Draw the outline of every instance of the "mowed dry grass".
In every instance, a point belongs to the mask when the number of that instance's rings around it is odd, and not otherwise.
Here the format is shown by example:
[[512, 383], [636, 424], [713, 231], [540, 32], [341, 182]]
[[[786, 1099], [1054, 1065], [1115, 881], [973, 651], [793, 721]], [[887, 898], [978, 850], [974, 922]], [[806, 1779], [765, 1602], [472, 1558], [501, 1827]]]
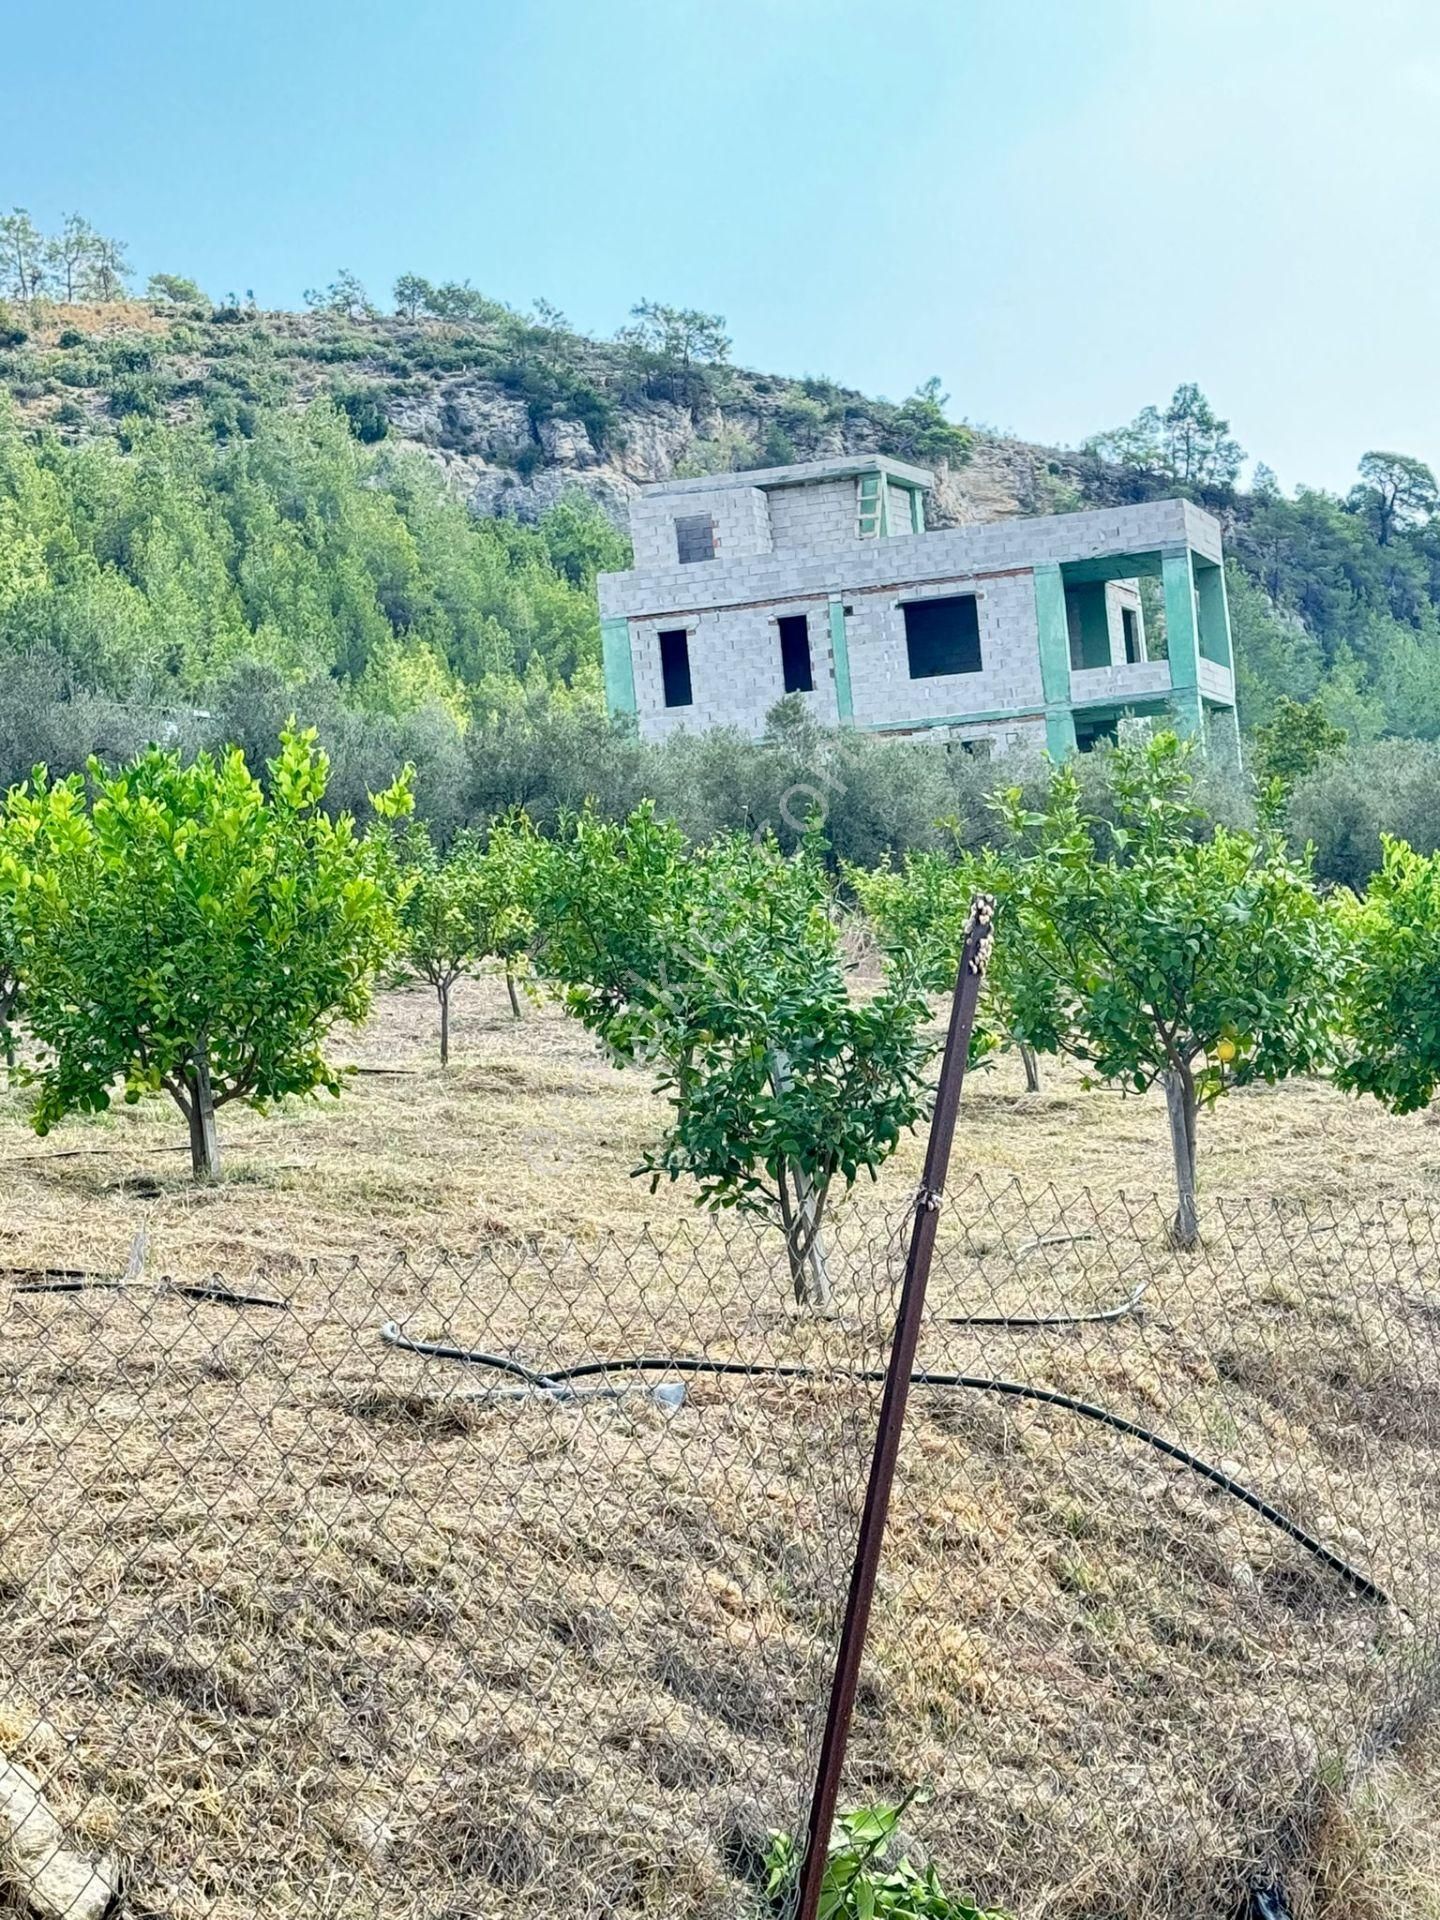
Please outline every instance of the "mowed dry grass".
[[[546, 1363], [649, 1350], [864, 1368], [879, 1356], [895, 1273], [893, 1227], [920, 1164], [912, 1141], [836, 1236], [842, 1314], [824, 1323], [791, 1311], [772, 1246], [732, 1221], [717, 1240], [696, 1231], [687, 1192], [629, 1177], [664, 1113], [640, 1075], [616, 1073], [553, 1008], [513, 1023], [498, 981], [460, 994], [451, 1071], [437, 1072], [433, 1000], [421, 992], [386, 995], [369, 1027], [334, 1050], [368, 1069], [343, 1097], [263, 1117], [227, 1110], [225, 1184], [193, 1188], [169, 1107], [124, 1110], [35, 1141], [15, 1092], [0, 1117], [5, 1452], [0, 1461], [0, 1749], [37, 1770], [78, 1839], [121, 1858], [130, 1913], [172, 1919], [736, 1914], [745, 1897], [732, 1869], [757, 1830], [797, 1818], [876, 1402], [873, 1386], [694, 1379], [678, 1412], [636, 1393], [568, 1408], [477, 1397], [481, 1375], [384, 1346], [381, 1320]], [[1390, 1609], [1358, 1601], [1297, 1546], [1161, 1458], [1063, 1415], [985, 1395], [916, 1395], [846, 1797], [927, 1791], [910, 1824], [952, 1877], [1030, 1920], [1225, 1920], [1256, 1862], [1284, 1879], [1295, 1915], [1393, 1920], [1422, 1911], [1429, 1861], [1408, 1754], [1434, 1662], [1426, 1603], [1440, 1588], [1440, 1387], [1432, 1331], [1439, 1130], [1305, 1086], [1235, 1095], [1204, 1121], [1204, 1194], [1334, 1208], [1340, 1229], [1297, 1238], [1293, 1213], [1230, 1215], [1201, 1256], [1169, 1256], [1157, 1207], [1109, 1200], [1166, 1188], [1162, 1105], [1088, 1090], [1063, 1069], [1034, 1097], [1005, 1060], [967, 1091], [926, 1365], [1033, 1382], [1106, 1405], [1220, 1460], [1397, 1596]], [[1106, 1304], [1151, 1277], [1142, 1318], [1051, 1333], [943, 1327], [942, 1314]], [[55, 1266], [119, 1275], [138, 1231], [148, 1245], [139, 1289], [26, 1295], [24, 1275]], [[160, 1285], [218, 1274], [292, 1302], [289, 1314], [193, 1302]]]
[[[419, 989], [383, 995], [366, 1029], [338, 1036], [332, 1056], [363, 1069], [339, 1103], [320, 1097], [262, 1117], [232, 1106], [221, 1116], [227, 1180], [218, 1189], [195, 1188], [185, 1167], [183, 1122], [167, 1100], [73, 1122], [41, 1141], [24, 1125], [25, 1093], [0, 1094], [0, 1265], [112, 1265], [123, 1270], [134, 1232], [146, 1230], [152, 1268], [237, 1275], [296, 1260], [442, 1247], [468, 1253], [495, 1237], [542, 1231], [581, 1232], [689, 1217], [689, 1191], [667, 1183], [656, 1193], [630, 1172], [662, 1126], [664, 1109], [643, 1075], [610, 1067], [581, 1029], [547, 1005], [514, 1022], [500, 982], [486, 979], [457, 988], [452, 1068], [438, 1071], [434, 996]], [[1205, 1194], [1317, 1201], [1440, 1193], [1440, 1128], [1419, 1115], [1402, 1120], [1315, 1083], [1236, 1092], [1202, 1120], [1201, 1179]], [[1083, 1087], [1074, 1067], [1044, 1062], [1045, 1092], [1027, 1096], [1017, 1062], [1008, 1057], [970, 1077], [954, 1170], [1074, 1191], [1165, 1193], [1171, 1174], [1162, 1102]], [[899, 1204], [918, 1176], [924, 1141], [911, 1138], [883, 1172], [875, 1199]]]

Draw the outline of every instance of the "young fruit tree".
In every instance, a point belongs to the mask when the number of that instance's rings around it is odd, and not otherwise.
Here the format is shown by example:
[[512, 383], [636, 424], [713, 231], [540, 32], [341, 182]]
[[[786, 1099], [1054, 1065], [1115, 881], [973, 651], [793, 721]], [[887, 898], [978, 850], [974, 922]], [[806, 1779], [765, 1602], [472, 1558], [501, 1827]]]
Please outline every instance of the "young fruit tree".
[[[358, 837], [351, 818], [324, 815], [327, 763], [310, 733], [290, 730], [270, 764], [269, 798], [237, 750], [183, 764], [178, 755], [151, 749], [113, 777], [91, 762], [92, 802], [79, 775], [52, 784], [42, 772], [7, 796], [0, 833], [8, 895], [19, 932], [27, 1021], [39, 1058], [26, 1074], [40, 1089], [32, 1119], [42, 1135], [67, 1114], [108, 1108], [118, 1082], [128, 1104], [167, 1091], [187, 1119], [194, 1175], [214, 1179], [221, 1169], [216, 1113], [237, 1099], [261, 1110], [286, 1095], [340, 1091], [340, 1077], [320, 1051], [329, 1029], [368, 1012], [375, 975], [399, 937], [380, 850]], [[406, 799], [399, 785], [380, 801], [398, 810]]]
[[1085, 1064], [1101, 1082], [1141, 1091], [1162, 1083], [1167, 1099], [1177, 1193], [1175, 1244], [1188, 1247], [1197, 1241], [1196, 1154], [1198, 1115], [1234, 1084], [1275, 1081], [1326, 1066], [1332, 1057], [1341, 961], [1336, 924], [1314, 889], [1308, 856], [1294, 858], [1272, 819], [1253, 832], [1214, 827], [1194, 803], [1189, 746], [1167, 734], [1116, 750], [1110, 762], [1111, 820], [1086, 810], [1074, 770], [1057, 768], [1042, 809], [1029, 811], [1017, 789], [997, 796], [997, 804], [1024, 852], [990, 856], [984, 882], [999, 900], [992, 979], [1014, 1036], [1043, 1052], [1064, 1052]]
[[620, 825], [583, 814], [544, 845], [535, 891], [537, 968], [562, 988], [568, 1009], [602, 1040], [618, 1063], [653, 1065], [671, 1108], [668, 1129], [637, 1171], [671, 1178], [694, 1177], [704, 1206], [744, 1208], [773, 1218], [783, 1229], [795, 1298], [822, 1306], [831, 1298], [821, 1230], [834, 1185], [876, 1170], [923, 1111], [926, 1003], [918, 984], [893, 963], [878, 994], [861, 1003], [849, 995], [824, 867], [809, 844], [789, 858], [772, 842], [732, 835], [694, 849], [646, 803]]
[[439, 1005], [441, 1067], [448, 1066], [450, 1047], [450, 996], [456, 981], [492, 956], [503, 961], [512, 1013], [522, 1017], [515, 976], [524, 959], [533, 928], [528, 899], [533, 833], [523, 815], [496, 822], [485, 845], [472, 834], [461, 834], [444, 856], [436, 848], [424, 823], [412, 822], [391, 838], [395, 865], [405, 887], [400, 909], [403, 967], [433, 985]]
[[1371, 1093], [1398, 1114], [1426, 1108], [1440, 1086], [1440, 855], [1425, 856], [1387, 835], [1383, 843], [1383, 858], [1362, 899], [1344, 892], [1336, 898], [1336, 916], [1347, 938], [1343, 1024], [1337, 1082], [1348, 1090]]

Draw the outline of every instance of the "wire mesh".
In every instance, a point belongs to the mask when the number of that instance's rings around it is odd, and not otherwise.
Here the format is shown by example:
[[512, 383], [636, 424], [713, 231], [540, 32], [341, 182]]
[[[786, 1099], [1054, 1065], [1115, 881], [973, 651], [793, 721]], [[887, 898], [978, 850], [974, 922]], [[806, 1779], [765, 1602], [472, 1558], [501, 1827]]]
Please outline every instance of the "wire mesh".
[[[0, 1755], [34, 1782], [70, 1847], [120, 1880], [123, 1913], [176, 1920], [751, 1914], [768, 1832], [803, 1830], [904, 1256], [905, 1216], [852, 1206], [827, 1228], [833, 1309], [797, 1306], [782, 1240], [762, 1222], [722, 1215], [633, 1236], [492, 1241], [478, 1259], [424, 1258], [107, 1285], [21, 1276], [0, 1291], [4, 1445], [0, 1458]], [[1064, 1195], [968, 1180], [946, 1202], [919, 1367], [971, 1385], [918, 1384], [911, 1401], [843, 1801], [905, 1801], [905, 1844], [985, 1905], [1053, 1917], [1233, 1915], [1244, 1888], [1286, 1878], [1321, 1795], [1402, 1737], [1429, 1705], [1436, 1670], [1437, 1218], [1432, 1208], [1378, 1202], [1344, 1211], [1212, 1203], [1199, 1249], [1175, 1251], [1159, 1200]], [[1002, 1386], [1079, 1401], [1188, 1450], [1312, 1537], [1332, 1560], [1134, 1433]]]

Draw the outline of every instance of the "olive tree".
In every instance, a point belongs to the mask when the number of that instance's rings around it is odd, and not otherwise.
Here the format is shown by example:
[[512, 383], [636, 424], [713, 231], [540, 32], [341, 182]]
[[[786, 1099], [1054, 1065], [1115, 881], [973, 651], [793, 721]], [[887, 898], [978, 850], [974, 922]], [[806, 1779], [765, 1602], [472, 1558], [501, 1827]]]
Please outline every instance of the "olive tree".
[[652, 1179], [694, 1177], [704, 1206], [743, 1208], [770, 1216], [783, 1228], [796, 1299], [824, 1305], [831, 1295], [820, 1230], [836, 1180], [851, 1185], [865, 1169], [873, 1175], [923, 1110], [926, 1002], [914, 978], [892, 965], [879, 992], [864, 1002], [850, 997], [824, 864], [809, 844], [787, 858], [773, 841], [731, 834], [695, 849], [647, 803], [618, 825], [587, 814], [568, 822], [543, 850], [535, 886], [536, 966], [562, 989], [568, 1009], [602, 1040], [618, 1063], [653, 1065], [671, 1109], [666, 1133], [638, 1168]]
[[1017, 789], [996, 799], [1020, 850], [985, 862], [985, 880], [999, 901], [992, 977], [1013, 1034], [1041, 1051], [1060, 1051], [1082, 1062], [1103, 1082], [1142, 1092], [1158, 1082], [1166, 1092], [1177, 1192], [1173, 1237], [1183, 1247], [1197, 1240], [1196, 1155], [1198, 1115], [1234, 1084], [1277, 1081], [1330, 1064], [1338, 1009], [1340, 932], [1313, 885], [1308, 855], [1294, 856], [1271, 816], [1257, 831], [1213, 827], [1195, 804], [1188, 746], [1165, 734], [1115, 751], [1111, 763], [1109, 819], [1087, 811], [1074, 770], [1057, 768], [1043, 806], [1030, 809]]
[[1338, 895], [1336, 914], [1348, 937], [1341, 1058], [1335, 1078], [1347, 1090], [1370, 1093], [1399, 1114], [1426, 1108], [1440, 1085], [1440, 855], [1423, 856], [1404, 842], [1386, 836], [1381, 864], [1361, 900], [1350, 894]]
[[[186, 1116], [194, 1175], [214, 1179], [221, 1169], [216, 1113], [237, 1099], [259, 1109], [287, 1095], [340, 1091], [340, 1076], [320, 1050], [330, 1028], [368, 1012], [375, 974], [394, 950], [398, 931], [379, 849], [358, 836], [352, 819], [323, 813], [327, 763], [311, 732], [286, 731], [270, 768], [269, 797], [237, 749], [184, 764], [178, 754], [151, 749], [113, 777], [92, 760], [88, 775], [50, 783], [43, 771], [7, 796], [0, 833], [7, 895], [18, 928], [27, 1022], [39, 1056], [26, 1075], [39, 1087], [33, 1122], [42, 1135], [67, 1114], [108, 1108], [118, 1084], [127, 1104], [166, 1091]], [[406, 797], [399, 787], [379, 801], [398, 811]]]

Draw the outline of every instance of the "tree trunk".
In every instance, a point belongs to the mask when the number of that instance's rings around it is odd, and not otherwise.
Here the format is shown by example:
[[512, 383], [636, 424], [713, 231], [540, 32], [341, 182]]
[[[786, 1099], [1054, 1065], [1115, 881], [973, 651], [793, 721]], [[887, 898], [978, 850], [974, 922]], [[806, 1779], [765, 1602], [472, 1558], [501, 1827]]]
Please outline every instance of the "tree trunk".
[[1171, 1227], [1172, 1242], [1178, 1248], [1187, 1249], [1195, 1246], [1199, 1239], [1198, 1213], [1196, 1199], [1196, 1141], [1197, 1103], [1193, 1077], [1186, 1066], [1166, 1072], [1164, 1080], [1177, 1190], [1177, 1208]]
[[1038, 1093], [1042, 1090], [1037, 1058], [1034, 1049], [1024, 1043], [1017, 1043], [1024, 1071], [1026, 1088], [1027, 1093]]
[[[786, 1234], [787, 1252], [796, 1302], [823, 1309], [831, 1306], [833, 1294], [819, 1225], [824, 1205], [825, 1194], [817, 1192], [808, 1174], [798, 1167], [788, 1170], [782, 1167], [779, 1177], [782, 1219]], [[777, 1096], [783, 1095], [794, 1081], [787, 1056], [777, 1047], [770, 1055], [770, 1081]]]
[[443, 1070], [448, 1066], [449, 1054], [449, 1034], [450, 988], [448, 982], [437, 982], [440, 1017], [440, 1064]]
[[833, 1305], [833, 1290], [819, 1224], [822, 1202], [808, 1176], [798, 1170], [792, 1176], [795, 1199], [787, 1231], [787, 1253], [796, 1303], [824, 1310]]
[[195, 1051], [187, 1081], [189, 1100], [188, 1117], [193, 1176], [198, 1180], [217, 1181], [221, 1174], [221, 1159], [213, 1095], [208, 1068], [208, 1056], [203, 1041]]
[[522, 1019], [522, 1010], [518, 997], [515, 977], [511, 965], [507, 962], [505, 969], [505, 978], [513, 1016], [518, 1021]]

